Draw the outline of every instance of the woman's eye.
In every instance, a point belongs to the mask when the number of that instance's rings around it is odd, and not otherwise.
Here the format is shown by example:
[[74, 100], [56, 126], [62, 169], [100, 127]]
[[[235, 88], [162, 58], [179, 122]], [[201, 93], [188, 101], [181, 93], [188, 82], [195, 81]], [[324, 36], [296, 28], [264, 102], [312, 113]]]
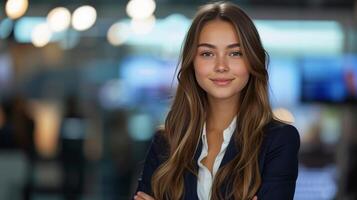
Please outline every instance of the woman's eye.
[[234, 57], [238, 56], [237, 57], [244, 55], [239, 51], [234, 51], [236, 52], [232, 52], [228, 55], [231, 56], [236, 56]]
[[209, 57], [213, 56], [213, 53], [209, 52], [202, 52], [200, 55], [204, 57]]

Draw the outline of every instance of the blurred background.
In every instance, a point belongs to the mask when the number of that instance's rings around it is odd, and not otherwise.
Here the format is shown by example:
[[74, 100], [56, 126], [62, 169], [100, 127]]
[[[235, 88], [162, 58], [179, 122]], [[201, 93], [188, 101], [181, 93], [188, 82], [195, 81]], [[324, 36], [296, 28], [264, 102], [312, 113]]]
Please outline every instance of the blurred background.
[[[177, 84], [174, 76], [182, 41], [197, 7], [207, 2], [202, 0], [135, 0], [125, 1], [103, 0], [99, 1], [89, 0], [72, 1], [68, 0], [2, 0], [0, 4], [0, 200], [32, 199], [37, 200], [88, 200], [129, 199], [136, 186], [150, 140], [158, 125], [163, 123]], [[277, 116], [292, 123], [298, 128], [301, 138], [299, 174], [295, 195], [295, 200], [357, 199], [357, 161], [354, 157], [357, 151], [356, 133], [357, 123], [357, 2], [353, 0], [239, 0], [233, 1], [245, 9], [255, 22], [265, 47], [270, 55], [270, 93], [271, 103]]]

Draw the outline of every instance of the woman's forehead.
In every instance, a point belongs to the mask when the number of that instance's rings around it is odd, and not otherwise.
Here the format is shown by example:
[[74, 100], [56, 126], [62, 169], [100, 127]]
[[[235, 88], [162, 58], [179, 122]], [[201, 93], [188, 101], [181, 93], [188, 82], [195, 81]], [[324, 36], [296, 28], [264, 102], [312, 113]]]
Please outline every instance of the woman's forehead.
[[198, 39], [198, 43], [204, 43], [220, 45], [227, 45], [239, 43], [239, 37], [237, 32], [234, 26], [229, 22], [221, 20], [213, 20], [204, 24], [199, 34]]

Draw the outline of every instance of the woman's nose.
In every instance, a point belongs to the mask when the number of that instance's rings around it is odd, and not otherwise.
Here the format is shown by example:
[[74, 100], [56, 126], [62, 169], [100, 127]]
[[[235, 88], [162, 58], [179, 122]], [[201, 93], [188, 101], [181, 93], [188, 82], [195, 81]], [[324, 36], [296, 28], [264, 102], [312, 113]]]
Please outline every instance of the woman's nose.
[[224, 72], [229, 70], [227, 69], [229, 69], [227, 64], [226, 59], [224, 56], [220, 56], [215, 59], [217, 59], [216, 62], [215, 71], [218, 72]]

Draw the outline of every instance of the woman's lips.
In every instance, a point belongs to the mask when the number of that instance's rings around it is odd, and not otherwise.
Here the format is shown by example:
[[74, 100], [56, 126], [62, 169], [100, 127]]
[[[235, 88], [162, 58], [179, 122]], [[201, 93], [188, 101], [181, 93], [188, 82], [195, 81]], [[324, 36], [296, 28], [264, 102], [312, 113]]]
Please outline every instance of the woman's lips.
[[233, 79], [211, 79], [211, 81], [215, 84], [219, 86], [225, 86], [231, 83]]

